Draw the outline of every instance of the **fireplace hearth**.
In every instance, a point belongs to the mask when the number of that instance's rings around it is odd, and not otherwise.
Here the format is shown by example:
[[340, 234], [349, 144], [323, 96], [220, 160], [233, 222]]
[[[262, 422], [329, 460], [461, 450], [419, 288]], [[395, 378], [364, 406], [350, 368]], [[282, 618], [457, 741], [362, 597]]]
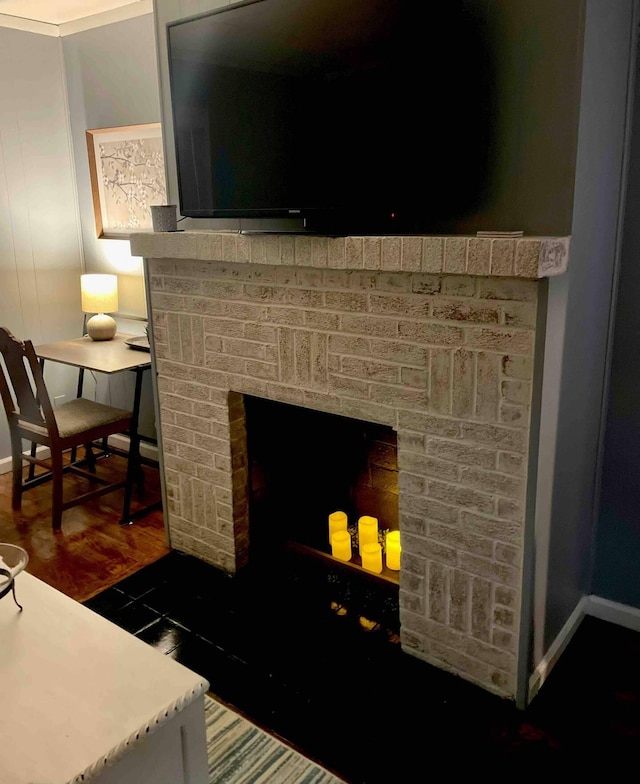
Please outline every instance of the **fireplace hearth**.
[[[229, 231], [132, 235], [132, 253], [146, 257], [161, 428], [168, 527], [172, 546], [233, 574], [244, 569], [262, 545], [277, 541], [320, 552], [328, 513], [355, 499], [325, 476], [344, 458], [336, 443], [353, 437], [331, 434], [322, 449], [310, 450], [303, 436], [307, 427], [329, 435], [330, 425], [287, 425], [294, 444], [287, 448], [283, 430], [272, 432], [272, 414], [252, 411], [255, 400], [364, 423], [397, 439], [397, 524], [385, 510], [378, 512], [402, 533], [402, 559], [398, 590], [400, 643], [403, 651], [505, 697], [514, 698], [517, 671], [529, 463], [534, 458], [528, 430], [535, 405], [534, 384], [540, 281], [567, 268], [568, 238], [243, 236]], [[248, 418], [257, 418], [268, 432], [257, 452], [271, 445], [292, 471], [277, 478], [265, 497], [260, 476], [275, 470], [250, 456]], [[320, 481], [313, 487], [304, 471], [306, 461]], [[347, 473], [363, 463], [349, 460]]]

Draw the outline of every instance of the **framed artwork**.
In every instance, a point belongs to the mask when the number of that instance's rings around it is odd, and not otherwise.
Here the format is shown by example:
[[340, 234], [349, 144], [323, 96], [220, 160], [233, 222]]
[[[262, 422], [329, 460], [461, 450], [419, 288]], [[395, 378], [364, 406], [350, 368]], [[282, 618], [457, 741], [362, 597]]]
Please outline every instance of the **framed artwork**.
[[91, 183], [97, 238], [128, 238], [129, 233], [153, 228], [150, 206], [166, 204], [166, 185], [161, 126], [160, 122], [86, 131]]

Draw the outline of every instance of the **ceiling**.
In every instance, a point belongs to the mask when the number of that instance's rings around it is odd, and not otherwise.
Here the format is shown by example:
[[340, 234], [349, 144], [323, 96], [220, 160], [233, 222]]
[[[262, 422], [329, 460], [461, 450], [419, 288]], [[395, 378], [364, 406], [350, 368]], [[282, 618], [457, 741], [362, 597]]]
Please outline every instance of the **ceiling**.
[[142, 0], [0, 0], [0, 14], [38, 22], [59, 25], [85, 18], [96, 14], [139, 3]]

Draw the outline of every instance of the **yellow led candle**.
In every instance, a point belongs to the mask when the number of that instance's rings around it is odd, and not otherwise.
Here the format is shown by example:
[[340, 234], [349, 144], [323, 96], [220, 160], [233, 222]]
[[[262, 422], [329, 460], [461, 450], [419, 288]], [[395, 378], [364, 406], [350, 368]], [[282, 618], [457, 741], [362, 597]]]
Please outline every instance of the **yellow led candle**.
[[346, 530], [338, 530], [332, 534], [331, 539], [332, 555], [336, 558], [345, 562], [350, 561], [352, 556], [351, 539], [350, 533]]
[[364, 569], [378, 574], [382, 572], [382, 549], [380, 544], [376, 542], [377, 543], [368, 543], [361, 546], [362, 565]]
[[369, 516], [360, 516], [358, 523], [358, 542], [360, 555], [362, 555], [362, 551], [363, 545], [370, 543], [378, 544], [378, 522], [377, 518]]
[[329, 515], [328, 519], [329, 529], [329, 542], [332, 543], [332, 537], [335, 532], [347, 530], [347, 515], [342, 511], [335, 511]]
[[401, 551], [400, 538], [400, 534], [399, 530], [388, 531], [385, 538], [386, 566], [390, 569], [396, 571], [400, 569], [400, 557]]

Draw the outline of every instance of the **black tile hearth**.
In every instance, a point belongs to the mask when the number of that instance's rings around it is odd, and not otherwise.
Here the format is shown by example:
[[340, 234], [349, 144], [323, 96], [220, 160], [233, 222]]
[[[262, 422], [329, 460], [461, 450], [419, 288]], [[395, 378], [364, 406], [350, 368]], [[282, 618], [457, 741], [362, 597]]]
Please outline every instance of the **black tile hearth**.
[[161, 617], [160, 613], [136, 601], [133, 601], [114, 614], [109, 618], [115, 623], [124, 629], [132, 633], [142, 630], [156, 621]]
[[154, 622], [137, 632], [136, 636], [156, 649], [164, 654], [171, 653], [183, 643], [192, 637], [191, 633], [166, 617], [160, 617]]
[[85, 602], [86, 606], [103, 616], [111, 620], [116, 616], [116, 614], [133, 601], [133, 597], [127, 593], [115, 587], [112, 587], [107, 589]]
[[290, 558], [285, 569], [259, 568], [232, 577], [192, 557], [174, 552], [88, 601], [86, 605], [206, 678], [214, 695], [352, 784], [424, 781], [442, 761], [454, 766], [458, 775], [492, 769], [497, 777], [517, 775], [526, 780], [566, 768], [574, 773], [602, 762], [611, 776], [636, 758], [640, 737], [640, 634], [593, 618], [585, 619], [544, 687], [526, 711], [519, 711], [510, 703], [400, 651], [393, 615], [382, 601], [376, 605], [369, 594], [307, 559]]

